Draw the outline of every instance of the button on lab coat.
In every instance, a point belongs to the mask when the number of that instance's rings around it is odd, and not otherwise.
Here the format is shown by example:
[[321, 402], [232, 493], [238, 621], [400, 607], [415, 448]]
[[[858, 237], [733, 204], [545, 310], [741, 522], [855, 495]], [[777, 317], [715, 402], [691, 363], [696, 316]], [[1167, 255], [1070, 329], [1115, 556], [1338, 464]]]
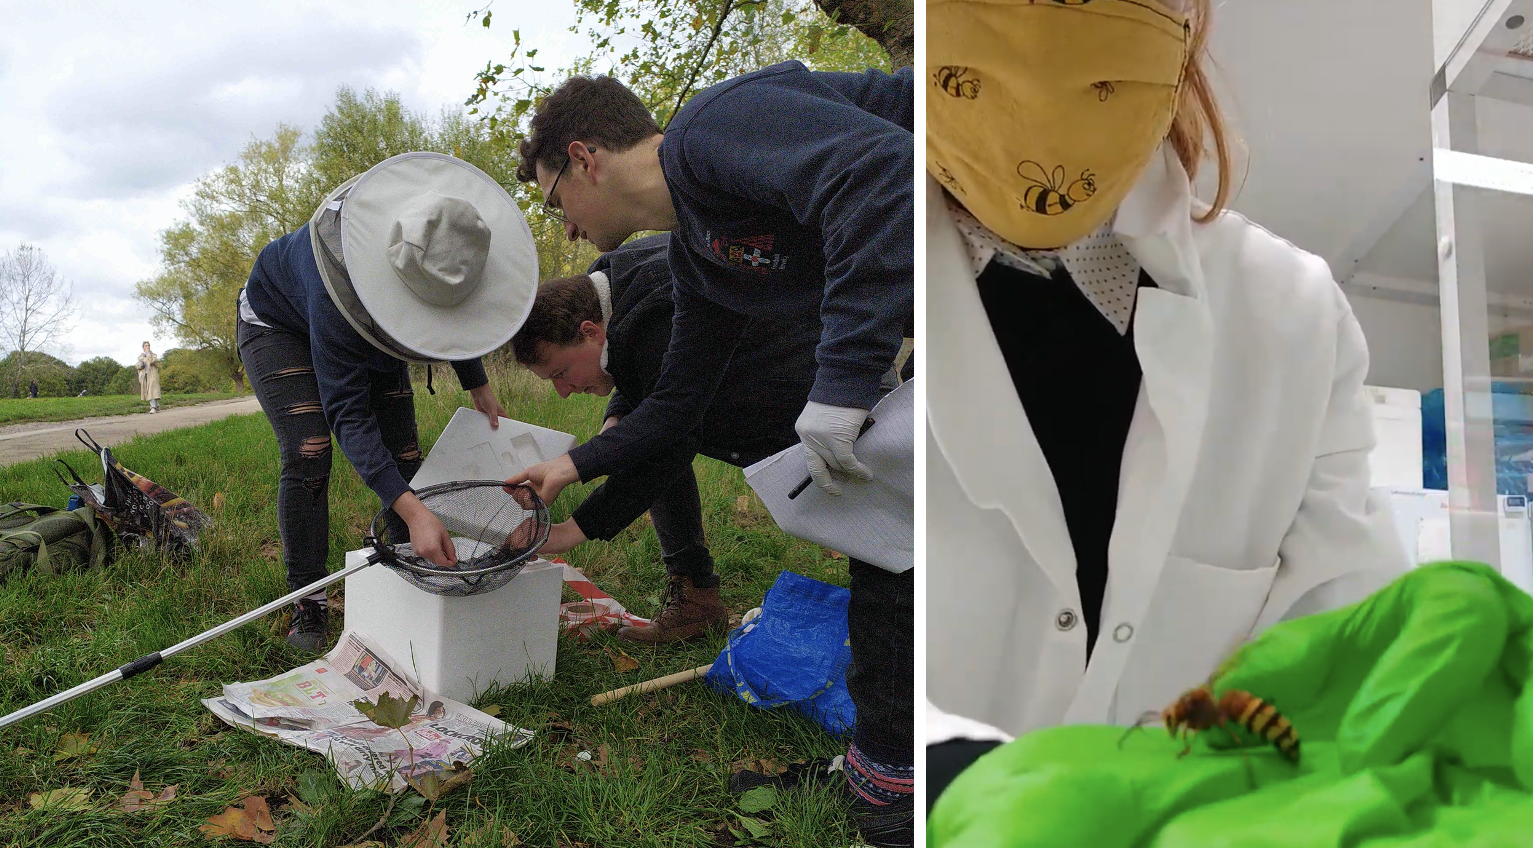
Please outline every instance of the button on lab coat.
[[1053, 475], [1036, 441], [988, 322], [962, 242], [936, 182], [928, 180], [928, 449], [927, 454], [928, 692], [940, 709], [1014, 733], [1062, 723], [1133, 723], [1204, 680], [1247, 639], [1281, 619], [1334, 608], [1366, 597], [1408, 568], [1385, 503], [1370, 494], [1368, 456], [1374, 444], [1370, 405], [1363, 388], [1369, 357], [1360, 327], [1325, 263], [1229, 210], [1207, 225], [1194, 223], [1187, 175], [1170, 147], [1162, 146], [1115, 216], [1114, 231], [1159, 286], [1138, 290], [1133, 338], [1144, 376], [1123, 457], [1099, 636], [1088, 666], [1074, 555]]

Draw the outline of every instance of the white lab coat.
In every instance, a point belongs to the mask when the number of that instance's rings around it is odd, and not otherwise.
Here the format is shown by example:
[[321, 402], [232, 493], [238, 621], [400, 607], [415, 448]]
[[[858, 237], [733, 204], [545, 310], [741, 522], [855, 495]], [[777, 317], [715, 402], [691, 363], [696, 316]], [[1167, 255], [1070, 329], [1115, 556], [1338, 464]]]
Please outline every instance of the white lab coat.
[[1115, 215], [1114, 230], [1159, 286], [1139, 290], [1133, 333], [1143, 380], [1125, 447], [1098, 642], [1088, 664], [1072, 546], [1052, 474], [1029, 424], [984, 311], [964, 247], [935, 181], [928, 180], [927, 401], [928, 693], [942, 709], [1014, 734], [1061, 723], [1132, 723], [1208, 677], [1242, 642], [1279, 620], [1333, 608], [1364, 598], [1408, 567], [1385, 504], [1370, 495], [1368, 455], [1374, 443], [1370, 404], [1362, 389], [1369, 362], [1362, 330], [1324, 262], [1228, 210], [1208, 225], [1195, 224], [1187, 175], [1170, 147], [1163, 146]]

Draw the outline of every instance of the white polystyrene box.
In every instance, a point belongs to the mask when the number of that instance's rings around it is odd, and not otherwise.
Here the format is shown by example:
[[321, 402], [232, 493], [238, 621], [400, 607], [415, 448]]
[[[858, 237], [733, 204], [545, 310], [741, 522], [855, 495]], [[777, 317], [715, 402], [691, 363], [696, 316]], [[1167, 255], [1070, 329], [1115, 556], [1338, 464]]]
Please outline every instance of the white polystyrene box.
[[[439, 596], [417, 588], [382, 563], [348, 576], [345, 589], [345, 628], [366, 635], [388, 655], [412, 669], [423, 688], [468, 704], [494, 685], [506, 686], [534, 679], [548, 680], [554, 676], [563, 572], [561, 566], [539, 558], [525, 565], [513, 580], [499, 589], [466, 597]], [[348, 552], [347, 567], [365, 561], [371, 550]]]
[[1423, 489], [1423, 477], [1421, 394], [1415, 390], [1366, 386], [1371, 398], [1376, 445], [1370, 456], [1371, 486]]

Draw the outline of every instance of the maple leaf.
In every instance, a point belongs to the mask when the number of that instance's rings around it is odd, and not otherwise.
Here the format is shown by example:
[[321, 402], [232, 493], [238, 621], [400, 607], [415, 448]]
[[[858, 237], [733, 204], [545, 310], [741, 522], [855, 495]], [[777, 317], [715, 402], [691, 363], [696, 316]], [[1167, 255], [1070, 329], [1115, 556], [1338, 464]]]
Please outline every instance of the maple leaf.
[[435, 801], [450, 791], [472, 781], [473, 771], [466, 767], [456, 770], [430, 771], [417, 776], [405, 776], [406, 783], [429, 801]]
[[223, 812], [207, 819], [199, 828], [205, 835], [212, 837], [231, 837], [268, 845], [274, 843], [276, 836], [276, 827], [264, 797], [252, 796], [243, 800], [240, 807], [230, 806]]
[[29, 795], [29, 804], [36, 809], [52, 808], [70, 810], [79, 810], [89, 808], [91, 791], [84, 788], [64, 787]]
[[67, 733], [59, 738], [58, 748], [53, 757], [55, 762], [63, 761], [97, 752], [99, 748], [89, 745], [89, 733]]
[[165, 805], [175, 798], [179, 786], [174, 784], [166, 786], [158, 795], [152, 794], [143, 788], [139, 773], [137, 769], [130, 783], [129, 791], [120, 799], [120, 810], [124, 812], [146, 811], [155, 809]]
[[419, 701], [419, 697], [413, 694], [408, 701], [399, 699], [386, 692], [380, 694], [376, 704], [366, 698], [353, 701], [353, 706], [377, 725], [397, 730], [410, 723], [411, 714]]

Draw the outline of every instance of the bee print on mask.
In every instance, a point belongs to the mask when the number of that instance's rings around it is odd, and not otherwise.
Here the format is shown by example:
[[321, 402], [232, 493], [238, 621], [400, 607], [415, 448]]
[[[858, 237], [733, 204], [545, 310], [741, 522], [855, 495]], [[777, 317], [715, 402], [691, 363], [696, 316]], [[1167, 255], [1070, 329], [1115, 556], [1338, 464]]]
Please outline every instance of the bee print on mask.
[[1098, 98], [1100, 102], [1106, 101], [1110, 95], [1114, 94], [1114, 85], [1109, 81], [1101, 81], [1092, 84], [1092, 88], [1098, 91]]
[[1027, 186], [1018, 201], [1023, 209], [1046, 215], [1059, 215], [1081, 202], [1090, 199], [1095, 193], [1095, 178], [1089, 169], [1083, 170], [1080, 178], [1067, 185], [1064, 165], [1056, 166], [1052, 174], [1046, 173], [1044, 167], [1037, 162], [1024, 160], [1017, 167], [1018, 175], [1031, 185]]
[[940, 182], [952, 192], [961, 195], [965, 194], [962, 185], [952, 173], [944, 166], [940, 163], [936, 163], [939, 174], [935, 175]]
[[952, 97], [974, 100], [979, 96], [981, 86], [980, 82], [970, 71], [969, 67], [953, 66], [942, 66], [933, 75], [934, 82], [944, 91]]

